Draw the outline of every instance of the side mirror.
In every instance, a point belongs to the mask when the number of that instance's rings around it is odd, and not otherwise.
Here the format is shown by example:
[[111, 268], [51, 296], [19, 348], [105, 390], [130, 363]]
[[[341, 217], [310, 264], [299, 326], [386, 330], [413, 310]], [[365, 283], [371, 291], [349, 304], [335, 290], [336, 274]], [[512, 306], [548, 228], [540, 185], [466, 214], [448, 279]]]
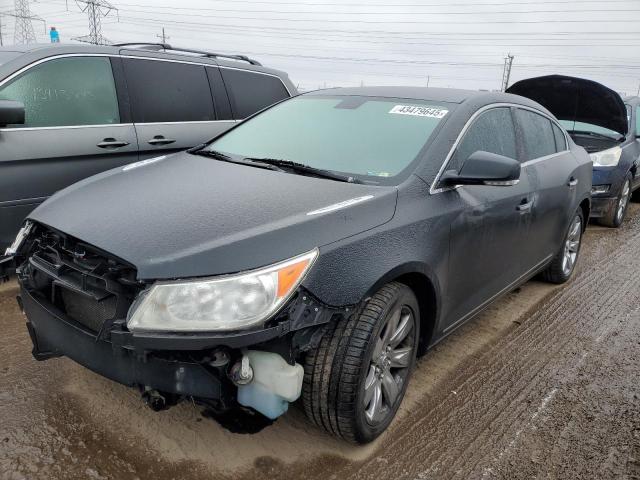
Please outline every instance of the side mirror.
[[0, 128], [16, 124], [25, 124], [25, 107], [21, 102], [6, 100], [0, 100]]
[[521, 167], [520, 162], [511, 158], [504, 156], [483, 151], [476, 151], [468, 157], [459, 173], [454, 170], [445, 171], [440, 181], [446, 186], [467, 185], [484, 185], [509, 186], [517, 184], [519, 180], [521, 172]]

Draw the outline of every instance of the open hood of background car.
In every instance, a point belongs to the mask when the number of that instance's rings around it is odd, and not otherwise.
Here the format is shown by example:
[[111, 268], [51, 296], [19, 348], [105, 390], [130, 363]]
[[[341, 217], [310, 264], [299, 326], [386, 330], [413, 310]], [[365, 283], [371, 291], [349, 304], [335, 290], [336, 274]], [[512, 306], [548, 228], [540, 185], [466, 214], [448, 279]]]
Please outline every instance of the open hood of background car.
[[560, 120], [566, 120], [586, 123], [599, 126], [626, 135], [628, 130], [628, 124], [625, 104], [619, 94], [599, 83], [589, 80], [559, 75], [551, 75], [522, 80], [509, 87], [505, 92], [526, 97], [539, 103], [547, 109]]
[[397, 188], [347, 183], [232, 164], [185, 152], [129, 165], [88, 178], [57, 193], [33, 212], [29, 218], [86, 242], [126, 261], [135, 266], [141, 279], [164, 279], [228, 274], [269, 265], [389, 222], [396, 210]]

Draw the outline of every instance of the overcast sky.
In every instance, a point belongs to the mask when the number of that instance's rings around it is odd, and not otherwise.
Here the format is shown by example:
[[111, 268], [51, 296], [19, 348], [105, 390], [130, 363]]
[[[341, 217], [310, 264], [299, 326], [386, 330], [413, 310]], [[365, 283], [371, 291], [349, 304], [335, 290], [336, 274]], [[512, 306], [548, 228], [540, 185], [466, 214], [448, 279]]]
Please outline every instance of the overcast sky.
[[[601, 82], [622, 93], [636, 94], [640, 84], [640, 0], [538, 0], [396, 0], [392, 2], [353, 0], [180, 0], [110, 0], [119, 11], [110, 11], [102, 20], [102, 34], [113, 42], [140, 41], [156, 42], [163, 26], [172, 45], [251, 55], [266, 65], [287, 71], [294, 83], [304, 90], [328, 86], [383, 85], [423, 85], [480, 89], [500, 89], [505, 55], [514, 54], [511, 83], [519, 79], [543, 74], [558, 73], [590, 78]], [[31, 0], [31, 11], [59, 30], [63, 42], [88, 33], [88, 17], [74, 0]], [[3, 16], [4, 45], [13, 43], [13, 19]], [[48, 41], [43, 23], [33, 22], [39, 40]], [[0, 0], [0, 12], [13, 9], [13, 0]]]

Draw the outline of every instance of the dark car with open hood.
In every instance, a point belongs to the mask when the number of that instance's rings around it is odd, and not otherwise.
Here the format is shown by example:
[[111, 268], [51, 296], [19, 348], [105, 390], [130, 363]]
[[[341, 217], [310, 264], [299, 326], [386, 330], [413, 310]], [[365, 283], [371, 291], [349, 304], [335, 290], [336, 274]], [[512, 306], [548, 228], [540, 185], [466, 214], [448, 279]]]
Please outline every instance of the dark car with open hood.
[[312, 423], [350, 442], [367, 443], [381, 434], [393, 420], [412, 374], [415, 359], [499, 297], [537, 274], [554, 283], [567, 282], [575, 268], [590, 204], [592, 165], [587, 153], [575, 144], [548, 110], [525, 98], [506, 94], [400, 87], [323, 90], [288, 99], [251, 117], [205, 145], [186, 152], [148, 159], [93, 176], [57, 193], [31, 214], [12, 248], [21, 287], [20, 301], [38, 360], [64, 355], [115, 381], [138, 388], [149, 405], [157, 410], [189, 398], [222, 415], [247, 415], [253, 419], [276, 419], [298, 398]]
[[640, 159], [640, 134], [638, 116], [638, 97], [631, 97], [623, 100], [618, 93], [599, 83], [586, 79], [554, 75], [521, 80], [510, 87], [507, 92], [527, 97], [541, 104], [554, 114], [568, 131], [575, 143], [583, 147], [589, 152], [593, 162], [593, 201], [591, 216], [603, 225], [618, 228], [624, 220], [628, 205], [634, 191], [640, 188], [640, 170], [638, 166]]

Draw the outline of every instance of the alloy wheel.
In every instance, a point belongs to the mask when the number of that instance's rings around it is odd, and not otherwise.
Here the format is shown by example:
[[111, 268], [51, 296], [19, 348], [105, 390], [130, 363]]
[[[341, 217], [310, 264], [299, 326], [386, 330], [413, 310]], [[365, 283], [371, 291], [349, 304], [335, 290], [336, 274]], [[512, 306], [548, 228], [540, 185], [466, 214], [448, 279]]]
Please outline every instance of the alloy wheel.
[[388, 315], [386, 323], [381, 330], [376, 342], [366, 378], [364, 384], [364, 394], [363, 399], [366, 419], [369, 424], [376, 425], [387, 419], [388, 416], [394, 412], [394, 405], [401, 394], [409, 373], [416, 345], [415, 330], [415, 315], [407, 305], [399, 306]]
[[616, 219], [618, 223], [622, 222], [629, 200], [630, 196], [630, 181], [626, 180], [622, 190], [621, 196], [618, 205], [616, 213]]
[[569, 229], [565, 243], [562, 264], [562, 270], [565, 275], [569, 275], [574, 268], [578, 254], [580, 246], [582, 230], [582, 221], [579, 215], [576, 215], [573, 220]]

